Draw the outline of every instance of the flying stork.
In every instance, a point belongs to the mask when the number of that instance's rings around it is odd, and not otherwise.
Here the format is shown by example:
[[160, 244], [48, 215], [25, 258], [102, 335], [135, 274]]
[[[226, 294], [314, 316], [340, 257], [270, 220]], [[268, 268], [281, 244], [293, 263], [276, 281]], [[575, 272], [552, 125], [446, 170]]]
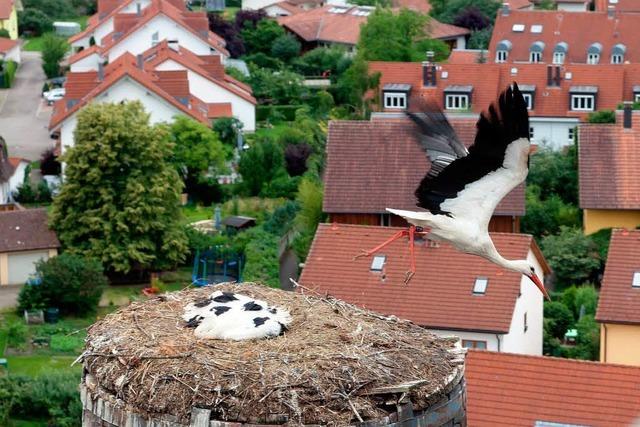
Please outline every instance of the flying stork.
[[426, 235], [430, 238], [448, 242], [460, 251], [480, 256], [504, 268], [521, 273], [530, 278], [548, 300], [548, 295], [533, 266], [526, 260], [506, 260], [496, 249], [488, 232], [489, 222], [498, 203], [527, 177], [530, 150], [528, 113], [525, 101], [516, 83], [502, 92], [497, 102], [492, 104], [487, 111], [482, 113], [476, 125], [477, 131], [474, 143], [468, 150], [459, 140], [443, 113], [439, 110], [422, 113], [407, 113], [418, 127], [420, 142], [431, 159], [431, 168], [415, 192], [419, 207], [426, 208], [429, 212], [386, 209], [391, 213], [404, 217], [412, 226], [407, 230], [399, 232], [381, 245], [360, 255], [369, 256], [395, 240], [404, 236], [409, 236], [411, 256], [411, 269], [407, 274], [405, 284], [415, 272], [415, 260], [413, 256], [413, 244], [415, 235]]

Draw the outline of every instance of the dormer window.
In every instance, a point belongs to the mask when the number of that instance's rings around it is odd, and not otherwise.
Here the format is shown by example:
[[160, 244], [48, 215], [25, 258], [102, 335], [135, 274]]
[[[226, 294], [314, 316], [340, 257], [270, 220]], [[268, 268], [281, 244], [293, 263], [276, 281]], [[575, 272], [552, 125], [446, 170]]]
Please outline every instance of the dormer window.
[[534, 109], [535, 93], [535, 85], [524, 85], [524, 84], [519, 86], [520, 90], [527, 105], [527, 109], [530, 110]]
[[622, 44], [616, 44], [613, 48], [612, 50], [611, 61], [612, 64], [622, 64], [624, 61], [624, 57], [626, 50], [626, 46]]
[[602, 45], [599, 43], [594, 43], [588, 48], [587, 57], [587, 64], [598, 64], [600, 60], [600, 56], [602, 51]]
[[554, 52], [553, 60], [553, 64], [555, 64], [559, 65], [564, 64], [565, 58], [565, 53], [561, 52]]
[[386, 84], [383, 88], [383, 103], [385, 109], [406, 110], [408, 106], [408, 94], [411, 89], [411, 85], [407, 84]]
[[466, 110], [470, 108], [471, 102], [471, 95], [473, 88], [472, 86], [464, 86], [452, 85], [445, 88], [444, 92], [445, 96], [444, 103], [446, 110]]
[[597, 87], [593, 86], [572, 86], [570, 89], [570, 110], [579, 112], [590, 111], [595, 111], [596, 107], [596, 103]]
[[530, 57], [529, 59], [531, 63], [537, 63], [542, 61], [542, 55], [545, 45], [542, 41], [537, 41], [531, 45], [530, 50]]
[[473, 290], [473, 294], [478, 295], [485, 295], [488, 284], [488, 278], [482, 277], [477, 277], [475, 280]]
[[559, 65], [564, 64], [566, 56], [568, 49], [568, 44], [565, 42], [561, 42], [556, 45], [554, 49], [553, 60], [553, 64], [557, 64]]
[[506, 62], [510, 51], [512, 47], [511, 41], [507, 40], [502, 40], [497, 44], [496, 49], [496, 62], [498, 63], [502, 63]]

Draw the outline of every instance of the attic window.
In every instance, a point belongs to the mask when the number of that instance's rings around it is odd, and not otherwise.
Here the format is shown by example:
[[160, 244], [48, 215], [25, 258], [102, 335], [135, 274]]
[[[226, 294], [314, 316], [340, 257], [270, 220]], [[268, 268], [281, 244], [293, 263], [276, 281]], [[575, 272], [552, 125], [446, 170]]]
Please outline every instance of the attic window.
[[525, 29], [525, 25], [523, 24], [514, 24], [512, 28], [512, 31], [515, 32], [524, 32]]
[[475, 280], [473, 290], [473, 294], [475, 294], [482, 295], [486, 293], [486, 291], [488, 284], [488, 278], [478, 277]]
[[345, 13], [348, 9], [349, 8], [339, 7], [334, 7], [328, 10], [330, 11], [328, 12], [332, 13], [341, 14]]
[[532, 32], [530, 33], [542, 33], [543, 30], [543, 26], [541, 25], [531, 25], [530, 31]]
[[636, 271], [635, 273], [634, 271], [632, 282], [632, 287], [635, 288], [640, 288], [640, 271]]
[[377, 255], [373, 258], [370, 269], [373, 272], [381, 272], [383, 269], [386, 260], [386, 256], [384, 255]]

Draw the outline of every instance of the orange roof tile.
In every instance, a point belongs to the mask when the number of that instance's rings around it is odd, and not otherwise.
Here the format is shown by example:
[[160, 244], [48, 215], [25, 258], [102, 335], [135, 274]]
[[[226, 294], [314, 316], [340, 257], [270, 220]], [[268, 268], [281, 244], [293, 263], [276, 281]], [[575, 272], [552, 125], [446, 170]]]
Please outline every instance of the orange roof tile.
[[427, 31], [431, 38], [440, 39], [447, 39], [455, 37], [462, 36], [470, 35], [471, 31], [466, 28], [440, 22], [432, 18], [429, 21]]
[[[508, 333], [516, 301], [520, 292], [522, 274], [504, 270], [479, 257], [459, 252], [447, 243], [430, 244], [428, 240], [419, 240], [416, 247], [416, 274], [408, 285], [402, 284], [410, 263], [407, 239], [399, 239], [379, 252], [387, 257], [382, 272], [371, 272], [372, 258], [361, 258], [354, 261], [353, 257], [366, 248], [374, 247], [403, 228], [320, 223], [299, 282], [304, 286], [387, 315], [394, 315], [434, 329], [470, 330], [497, 333]], [[530, 235], [506, 233], [490, 233], [496, 247], [506, 258], [524, 259], [535, 243]], [[474, 295], [472, 291], [476, 277], [485, 277], [490, 280], [485, 295]]]
[[640, 368], [635, 367], [548, 357], [520, 355], [487, 351], [469, 350], [466, 357], [465, 376], [467, 383], [467, 421], [469, 426], [480, 427], [508, 426], [515, 427], [531, 427], [538, 421], [563, 425], [602, 427], [627, 426], [636, 425], [640, 416]]
[[623, 323], [640, 324], [640, 287], [631, 287], [635, 272], [640, 275], [640, 230], [614, 230], [612, 236], [597, 309], [596, 318], [599, 322], [608, 323]]
[[618, 0], [614, 3], [609, 0], [595, 0], [594, 2], [596, 11], [607, 12], [610, 6], [613, 6], [616, 12], [640, 12], [640, 5], [637, 0]]
[[0, 37], [0, 53], [6, 53], [10, 50], [14, 48], [18, 43], [18, 40], [12, 40], [8, 38], [6, 38]]
[[[420, 181], [429, 170], [430, 163], [426, 154], [416, 140], [414, 124], [406, 120], [392, 120], [376, 119], [371, 121], [330, 121], [327, 141], [327, 163], [324, 180], [325, 188], [323, 203], [323, 211], [329, 213], [385, 213], [387, 208], [418, 210], [414, 193]], [[520, 216], [524, 215], [524, 186], [519, 186], [504, 198], [496, 209], [496, 215]], [[463, 143], [470, 146], [475, 136], [475, 118], [471, 119], [456, 119], [451, 122]]]
[[638, 166], [640, 162], [640, 114], [633, 114], [633, 125], [631, 129], [624, 129], [622, 123], [622, 113], [618, 111], [616, 124], [584, 124], [580, 126], [578, 131], [579, 149], [579, 185], [580, 207], [584, 209], [640, 209], [640, 170]]
[[288, 1], [279, 1], [264, 7], [276, 6], [290, 13], [291, 15], [301, 13], [305, 10], [302, 8]]
[[5, 20], [5, 19], [9, 19], [13, 10], [14, 6], [14, 0], [0, 0], [0, 19]]
[[211, 118], [230, 117], [232, 116], [232, 107], [231, 103], [208, 103], [208, 110], [207, 117]]
[[21, 162], [29, 162], [28, 160], [20, 157], [9, 157], [8, 160], [11, 165], [15, 168], [17, 168]]
[[[451, 51], [451, 52], [446, 62], [449, 64], [474, 64], [479, 63], [482, 56], [482, 51], [478, 50], [463, 50], [455, 49]], [[486, 60], [487, 55], [487, 51], [484, 51], [484, 56]]]
[[[498, 12], [489, 47], [489, 60], [494, 61], [497, 44], [503, 40], [511, 41], [512, 47], [507, 58], [508, 62], [529, 61], [529, 50], [533, 43], [540, 41], [544, 43], [542, 62], [551, 63], [554, 49], [558, 43], [563, 42], [568, 46], [565, 63], [587, 63], [587, 49], [595, 42], [602, 44], [601, 63], [610, 63], [612, 48], [619, 43], [626, 46], [624, 60], [634, 63], [640, 62], [640, 45], [636, 41], [637, 28], [640, 24], [640, 14], [632, 14], [619, 13], [613, 18], [609, 18], [607, 13], [594, 12], [538, 11], [511, 11], [508, 15]], [[513, 31], [514, 25], [524, 25], [524, 31]], [[541, 26], [540, 32], [531, 31], [534, 25]], [[587, 34], [584, 29], [589, 29]]]
[[99, 54], [100, 49], [99, 46], [95, 45], [88, 48], [83, 49], [69, 57], [68, 61], [69, 65], [77, 62], [93, 54]]
[[405, 8], [416, 11], [424, 13], [429, 13], [431, 9], [431, 6], [428, 0], [391, 0], [391, 6], [395, 8]]

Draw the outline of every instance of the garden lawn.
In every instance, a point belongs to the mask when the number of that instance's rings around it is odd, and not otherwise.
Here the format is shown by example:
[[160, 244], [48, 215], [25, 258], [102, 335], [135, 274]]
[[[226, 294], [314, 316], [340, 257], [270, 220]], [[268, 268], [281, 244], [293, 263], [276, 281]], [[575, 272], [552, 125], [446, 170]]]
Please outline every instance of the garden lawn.
[[77, 364], [72, 367], [70, 366], [78, 356], [41, 356], [10, 356], [6, 357], [8, 361], [8, 372], [12, 375], [24, 375], [32, 377], [36, 377], [44, 373], [59, 372], [72, 372], [77, 373], [79, 381], [82, 373], [82, 364]]
[[43, 49], [43, 40], [42, 36], [37, 36], [39, 37], [35, 37], [27, 38], [25, 43], [22, 48], [23, 51], [42, 51]]

